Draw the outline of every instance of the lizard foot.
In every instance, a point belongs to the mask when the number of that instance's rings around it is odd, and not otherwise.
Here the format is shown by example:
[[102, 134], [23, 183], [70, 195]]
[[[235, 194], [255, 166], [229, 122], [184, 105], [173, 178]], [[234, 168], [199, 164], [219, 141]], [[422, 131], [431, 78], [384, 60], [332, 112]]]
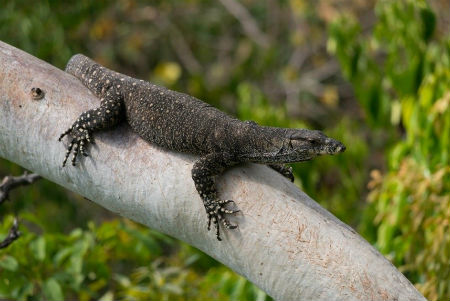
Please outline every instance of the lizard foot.
[[280, 173], [282, 175], [288, 179], [292, 182], [294, 182], [294, 178], [293, 171], [292, 167], [282, 164], [269, 164], [269, 167]]
[[219, 222], [222, 222], [223, 226], [228, 229], [233, 229], [237, 228], [237, 225], [230, 222], [226, 219], [225, 214], [231, 214], [241, 211], [237, 209], [235, 210], [230, 210], [225, 208], [228, 203], [235, 203], [231, 200], [216, 200], [205, 204], [206, 209], [208, 218], [208, 231], [210, 230], [211, 222], [212, 221], [216, 228], [216, 236], [219, 241], [221, 241], [219, 229]]
[[73, 125], [67, 130], [59, 137], [58, 141], [61, 141], [64, 136], [69, 135], [73, 137], [73, 138], [67, 148], [66, 154], [62, 166], [64, 167], [70, 155], [73, 151], [71, 162], [74, 167], [76, 164], [76, 158], [79, 153], [84, 156], [88, 156], [87, 152], [86, 152], [85, 148], [89, 143], [93, 143], [92, 137], [88, 130], [85, 129], [77, 123]]

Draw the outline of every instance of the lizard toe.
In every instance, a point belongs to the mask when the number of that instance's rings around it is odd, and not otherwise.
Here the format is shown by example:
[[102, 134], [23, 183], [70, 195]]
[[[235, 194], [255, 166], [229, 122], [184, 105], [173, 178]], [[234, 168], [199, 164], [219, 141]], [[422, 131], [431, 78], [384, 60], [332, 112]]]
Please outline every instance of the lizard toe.
[[86, 157], [89, 156], [86, 150], [86, 146], [92, 143], [92, 138], [88, 130], [83, 130], [80, 126], [76, 127], [72, 127], [61, 135], [59, 139], [60, 140], [66, 135], [73, 136], [71, 141], [67, 148], [66, 153], [62, 166], [65, 166], [70, 155], [72, 154], [71, 163], [72, 166], [76, 166], [76, 162], [78, 154], [80, 154]]
[[71, 133], [73, 129], [73, 127], [68, 128], [65, 132], [62, 133], [58, 139], [58, 141], [61, 141], [63, 137]]

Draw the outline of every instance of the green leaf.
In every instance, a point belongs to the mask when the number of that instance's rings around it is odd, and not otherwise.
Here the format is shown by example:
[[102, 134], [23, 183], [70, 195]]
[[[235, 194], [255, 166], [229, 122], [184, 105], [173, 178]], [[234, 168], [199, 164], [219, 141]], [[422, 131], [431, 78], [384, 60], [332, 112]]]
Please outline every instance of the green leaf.
[[57, 265], [59, 265], [64, 261], [70, 256], [72, 252], [72, 248], [71, 247], [67, 247], [59, 250], [53, 258], [54, 263]]
[[69, 237], [72, 239], [78, 239], [82, 236], [83, 232], [80, 228], [77, 228], [75, 229], [71, 232]]
[[31, 251], [32, 251], [34, 256], [37, 260], [42, 261], [45, 259], [46, 247], [46, 242], [44, 237], [42, 236], [38, 237], [38, 238], [31, 242], [30, 247]]
[[32, 297], [33, 295], [34, 288], [34, 284], [30, 282], [28, 282], [28, 283], [21, 287], [18, 293], [17, 298], [19, 300], [26, 300], [27, 298], [28, 297]]
[[119, 284], [120, 285], [124, 287], [128, 287], [132, 285], [131, 280], [127, 277], [123, 275], [117, 274], [116, 273], [113, 277]]
[[18, 263], [16, 259], [14, 257], [7, 255], [0, 260], [0, 267], [7, 270], [12, 271], [16, 271], [18, 267]]
[[57, 301], [64, 300], [64, 298], [62, 290], [60, 285], [57, 280], [53, 278], [49, 278], [44, 284], [42, 289], [46, 298], [47, 299], [51, 301]]
[[244, 290], [246, 281], [243, 277], [239, 277], [239, 279], [233, 283], [232, 291], [231, 292], [230, 296], [232, 300], [237, 299], [235, 300], [242, 299], [242, 298], [244, 294]]
[[130, 228], [126, 227], [123, 227], [124, 232], [125, 231], [132, 236], [137, 239], [144, 244], [152, 253], [156, 254], [160, 254], [161, 252], [161, 247], [155, 239], [151, 236], [149, 236], [135, 229]]
[[262, 301], [266, 300], [266, 298], [267, 294], [265, 292], [254, 286], [253, 287], [253, 288], [255, 292], [256, 297], [255, 298], [256, 301]]
[[436, 17], [434, 13], [428, 8], [424, 8], [420, 10], [420, 14], [423, 24], [424, 28], [423, 29], [423, 36], [424, 40], [428, 42], [432, 36], [434, 32], [436, 25]]
[[112, 291], [108, 291], [98, 300], [101, 301], [113, 301], [114, 299], [114, 295]]

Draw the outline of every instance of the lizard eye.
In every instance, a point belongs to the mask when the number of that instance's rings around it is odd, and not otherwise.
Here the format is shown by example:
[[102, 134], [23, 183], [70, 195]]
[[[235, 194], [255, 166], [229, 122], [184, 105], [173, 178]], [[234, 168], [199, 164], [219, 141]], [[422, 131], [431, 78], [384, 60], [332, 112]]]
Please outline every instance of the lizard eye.
[[319, 143], [320, 139], [319, 139], [315, 137], [307, 137], [305, 140], [312, 144], [316, 144]]

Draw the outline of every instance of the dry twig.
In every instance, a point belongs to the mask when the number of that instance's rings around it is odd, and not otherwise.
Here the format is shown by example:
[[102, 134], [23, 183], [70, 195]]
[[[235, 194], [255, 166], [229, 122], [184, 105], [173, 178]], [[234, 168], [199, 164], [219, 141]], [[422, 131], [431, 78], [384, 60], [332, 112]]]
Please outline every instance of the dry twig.
[[220, 0], [221, 4], [227, 9], [229, 13], [235, 17], [241, 24], [245, 33], [256, 43], [260, 46], [265, 48], [269, 46], [269, 40], [267, 36], [260, 30], [255, 20], [248, 11], [242, 4], [237, 1], [233, 0]]
[[[7, 200], [9, 195], [9, 192], [13, 189], [20, 186], [29, 185], [41, 178], [41, 176], [33, 173], [29, 175], [26, 171], [23, 175], [15, 177], [9, 176], [4, 177], [0, 185], [0, 204]], [[12, 227], [11, 227], [7, 236], [4, 240], [0, 242], [0, 249], [6, 248], [8, 246], [20, 237], [21, 233], [18, 229], [19, 224], [17, 218], [15, 218]]]
[[37, 180], [41, 178], [41, 176], [33, 173], [28, 175], [26, 171], [23, 175], [15, 177], [11, 176], [7, 176], [3, 179], [1, 184], [0, 185], [0, 204], [1, 204], [8, 198], [10, 190], [11, 190], [19, 186], [27, 185], [31, 184]]
[[4, 240], [0, 242], [0, 249], [6, 248], [8, 246], [20, 237], [21, 233], [18, 229], [18, 222], [17, 218], [15, 218], [13, 224], [13, 226], [11, 227], [7, 236]]

